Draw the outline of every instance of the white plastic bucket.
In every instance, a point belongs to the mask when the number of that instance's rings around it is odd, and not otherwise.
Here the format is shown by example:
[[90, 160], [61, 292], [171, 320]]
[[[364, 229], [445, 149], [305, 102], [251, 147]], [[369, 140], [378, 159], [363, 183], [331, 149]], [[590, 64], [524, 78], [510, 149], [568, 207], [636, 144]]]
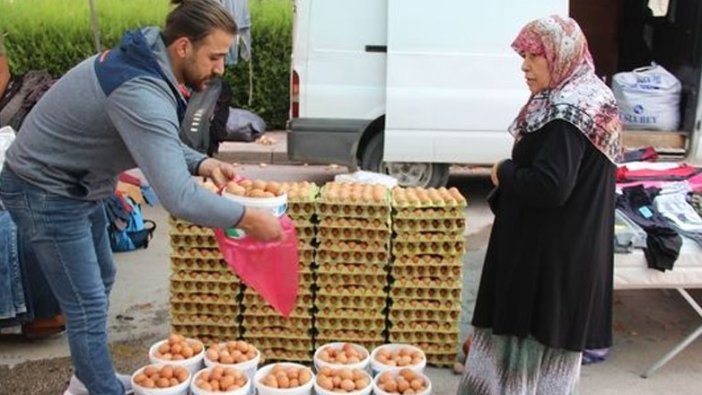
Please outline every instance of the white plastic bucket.
[[230, 391], [221, 391], [213, 392], [202, 389], [196, 386], [196, 383], [200, 374], [206, 371], [210, 372], [215, 367], [210, 367], [201, 370], [196, 373], [191, 381], [190, 388], [192, 395], [245, 395], [250, 393], [251, 388], [251, 384], [252, 378], [248, 377], [246, 384], [240, 388]]
[[[316, 380], [314, 373], [307, 367], [303, 365], [294, 363], [273, 363], [263, 367], [256, 372], [253, 383], [257, 391], [258, 395], [312, 395], [312, 389]], [[299, 387], [284, 389], [278, 389], [269, 387], [261, 384], [261, 380], [270, 373], [274, 366], [279, 365], [285, 368], [292, 367], [309, 369], [311, 376], [311, 380], [307, 383]]]
[[[370, 352], [364, 347], [358, 344], [345, 342], [335, 342], [324, 344], [316, 349], [313, 359], [316, 371], [324, 367], [328, 367], [332, 369], [337, 369], [344, 368], [353, 369], [368, 370], [370, 363]], [[359, 362], [352, 364], [345, 364], [325, 362], [318, 357], [324, 348], [330, 347], [341, 350], [344, 344], [349, 344], [357, 350], [360, 354], [366, 357]]]
[[[368, 383], [369, 383], [367, 387], [362, 389], [351, 392], [344, 392], [345, 395], [368, 395], [372, 392], [373, 388], [373, 379], [368, 372], [364, 371], [365, 376], [366, 374], [369, 380]], [[314, 382], [315, 395], [337, 395], [341, 392], [337, 392], [326, 390], [319, 386], [317, 381], [317, 377], [315, 377]], [[348, 368], [348, 365], [340, 365], [344, 368]]]
[[148, 365], [139, 369], [131, 375], [131, 380], [132, 388], [135, 395], [188, 395], [191, 380], [193, 376], [193, 372], [189, 372], [188, 379], [181, 383], [175, 386], [167, 388], [146, 388], [136, 384], [134, 380], [137, 375], [143, 372], [145, 368], [153, 365]]
[[150, 347], [149, 352], [149, 359], [151, 363], [158, 365], [170, 364], [176, 366], [182, 366], [190, 371], [191, 375], [202, 369], [202, 363], [205, 352], [205, 348], [201, 341], [190, 338], [186, 338], [187, 343], [199, 343], [202, 347], [199, 353], [190, 358], [182, 360], [167, 360], [158, 358], [154, 355], [161, 345], [168, 342], [168, 340], [159, 341]]
[[[426, 388], [422, 391], [415, 394], [416, 395], [430, 395], [432, 392], [432, 386], [431, 382], [427, 376], [423, 373], [417, 372], [417, 374], [423, 378], [426, 384]], [[375, 395], [395, 395], [396, 394], [389, 393], [384, 391], [379, 388], [379, 381], [380, 375], [377, 375], [372, 382], [372, 390]], [[390, 372], [394, 378], [399, 375], [399, 370]]]
[[262, 209], [267, 210], [271, 212], [278, 217], [281, 217], [287, 211], [287, 194], [282, 194], [282, 195], [270, 198], [257, 198], [234, 195], [224, 191], [221, 195], [229, 199], [237, 202], [247, 207]]
[[[205, 366], [209, 368], [218, 365], [224, 367], [229, 367], [237, 369], [241, 371], [246, 374], [250, 381], [252, 380], [257, 370], [258, 364], [260, 361], [261, 355], [260, 351], [256, 347], [256, 355], [253, 359], [243, 362], [236, 364], [226, 364], [216, 361], [212, 361], [205, 356], [204, 361]], [[218, 348], [226, 345], [226, 342], [217, 344]]]
[[[380, 373], [386, 371], [398, 371], [406, 368], [418, 373], [423, 373], [426, 366], [426, 355], [420, 348], [407, 344], [394, 343], [392, 344], [387, 344], [376, 347], [372, 352], [370, 358], [370, 362], [372, 373], [374, 377]], [[421, 352], [423, 358], [421, 362], [417, 364], [399, 367], [400, 366], [391, 366], [380, 363], [376, 358], [376, 356], [379, 350], [384, 349], [390, 352], [394, 352], [402, 348], [408, 348], [415, 352]]]

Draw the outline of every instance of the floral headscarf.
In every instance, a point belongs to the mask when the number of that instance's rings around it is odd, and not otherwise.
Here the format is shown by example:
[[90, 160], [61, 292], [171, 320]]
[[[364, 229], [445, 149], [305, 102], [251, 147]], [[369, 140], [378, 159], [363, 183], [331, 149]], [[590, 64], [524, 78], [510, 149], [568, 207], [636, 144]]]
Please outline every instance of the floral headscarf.
[[616, 102], [611, 90], [595, 75], [593, 61], [588, 48], [586, 39], [579, 26], [573, 19], [556, 15], [532, 21], [524, 27], [512, 44], [512, 48], [520, 54], [529, 53], [545, 57], [549, 66], [550, 78], [550, 86], [542, 91], [532, 95], [508, 130], [518, 140], [521, 135], [539, 130], [547, 123], [556, 119], [562, 119], [574, 125], [605, 155], [615, 164], [622, 155], [621, 128]]

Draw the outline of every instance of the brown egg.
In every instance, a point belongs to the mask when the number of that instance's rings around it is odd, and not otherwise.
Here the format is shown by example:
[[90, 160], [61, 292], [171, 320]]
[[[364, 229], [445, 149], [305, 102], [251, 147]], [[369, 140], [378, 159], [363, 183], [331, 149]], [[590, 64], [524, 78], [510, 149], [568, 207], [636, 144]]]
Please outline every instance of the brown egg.
[[266, 181], [258, 180], [254, 180], [252, 184], [252, 189], [255, 189], [266, 190], [267, 184], [267, 182]]
[[265, 197], [265, 193], [262, 189], [256, 188], [252, 188], [247, 194], [246, 196], [250, 197], [259, 198]]
[[230, 193], [230, 194], [238, 196], [244, 196], [246, 193], [246, 188], [240, 185], [233, 181], [232, 181], [228, 183], [227, 184], [225, 188], [226, 192]]

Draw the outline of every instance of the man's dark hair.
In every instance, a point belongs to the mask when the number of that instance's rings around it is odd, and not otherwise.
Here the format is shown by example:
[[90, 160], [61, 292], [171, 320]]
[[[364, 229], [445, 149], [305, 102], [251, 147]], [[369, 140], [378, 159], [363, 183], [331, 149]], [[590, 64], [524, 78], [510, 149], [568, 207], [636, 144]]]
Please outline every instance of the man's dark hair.
[[218, 29], [234, 35], [237, 33], [237, 27], [235, 22], [230, 14], [220, 3], [215, 0], [170, 0], [176, 7], [168, 14], [163, 32], [163, 37], [165, 45], [167, 46], [180, 37], [187, 37], [194, 43], [196, 43], [214, 31]]

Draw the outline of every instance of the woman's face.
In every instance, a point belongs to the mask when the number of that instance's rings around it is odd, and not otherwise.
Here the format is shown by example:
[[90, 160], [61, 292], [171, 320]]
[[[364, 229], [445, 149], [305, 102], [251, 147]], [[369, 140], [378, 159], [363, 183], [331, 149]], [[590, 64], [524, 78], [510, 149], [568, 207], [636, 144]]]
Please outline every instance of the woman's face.
[[550, 74], [547, 59], [543, 56], [537, 55], [529, 53], [525, 53], [521, 55], [523, 56], [522, 70], [525, 74], [525, 78], [528, 86], [533, 95], [549, 87], [550, 83]]

